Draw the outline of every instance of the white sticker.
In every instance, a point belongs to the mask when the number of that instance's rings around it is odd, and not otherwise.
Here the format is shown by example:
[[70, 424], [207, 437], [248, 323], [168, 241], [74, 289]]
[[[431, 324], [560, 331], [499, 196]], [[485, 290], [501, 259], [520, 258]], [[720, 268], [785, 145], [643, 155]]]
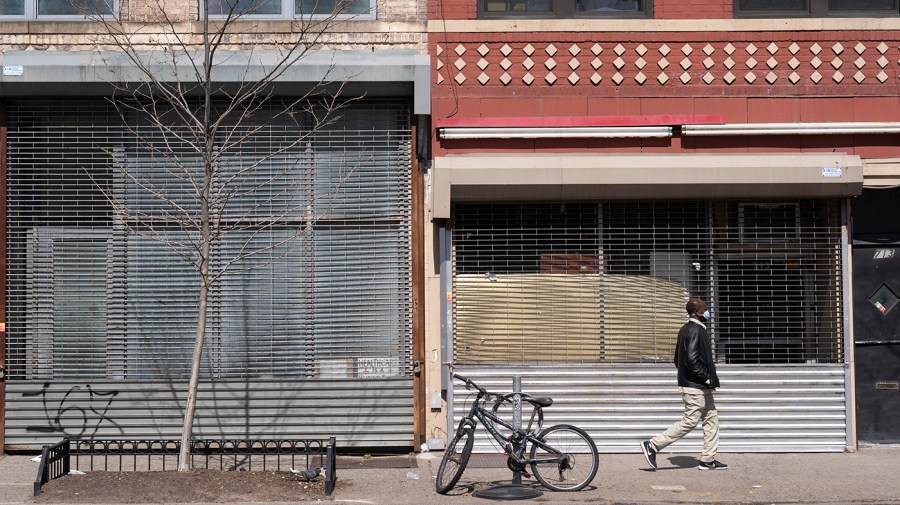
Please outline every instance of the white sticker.
[[400, 376], [399, 361], [395, 358], [357, 358], [357, 377], [362, 378], [388, 378]]
[[22, 76], [24, 72], [24, 67], [20, 65], [3, 65], [3, 76]]
[[842, 167], [822, 167], [822, 177], [842, 177]]

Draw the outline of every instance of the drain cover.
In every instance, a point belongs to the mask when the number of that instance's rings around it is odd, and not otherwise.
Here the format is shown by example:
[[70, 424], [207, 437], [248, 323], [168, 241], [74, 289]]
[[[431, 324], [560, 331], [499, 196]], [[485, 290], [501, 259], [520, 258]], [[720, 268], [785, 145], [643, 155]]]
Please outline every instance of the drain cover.
[[513, 484], [497, 484], [474, 492], [472, 496], [494, 500], [519, 500], [536, 498], [542, 495], [542, 492], [530, 486], [521, 484]]

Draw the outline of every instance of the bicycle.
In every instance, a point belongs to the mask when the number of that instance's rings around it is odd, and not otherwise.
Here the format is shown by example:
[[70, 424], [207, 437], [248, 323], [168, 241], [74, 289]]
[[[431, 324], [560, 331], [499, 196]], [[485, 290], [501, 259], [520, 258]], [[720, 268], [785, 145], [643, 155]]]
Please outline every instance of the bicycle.
[[[596, 475], [599, 467], [599, 457], [595, 443], [584, 430], [568, 424], [558, 424], [541, 431], [543, 423], [543, 408], [551, 406], [553, 399], [546, 397], [535, 397], [520, 393], [499, 394], [490, 392], [474, 383], [471, 379], [454, 373], [453, 378], [463, 381], [467, 389], [476, 391], [476, 396], [467, 415], [461, 419], [454, 436], [446, 448], [436, 475], [436, 491], [440, 494], [445, 494], [457, 484], [468, 463], [474, 444], [474, 430], [480, 421], [491, 436], [500, 444], [507, 456], [507, 465], [510, 470], [521, 473], [528, 478], [525, 467], [530, 466], [532, 473], [538, 482], [550, 490], [568, 492], [578, 491], [589, 485]], [[532, 409], [527, 428], [518, 428], [501, 418], [498, 412], [511, 406], [518, 399], [531, 405]], [[486, 406], [492, 399], [494, 404], [489, 411]]]

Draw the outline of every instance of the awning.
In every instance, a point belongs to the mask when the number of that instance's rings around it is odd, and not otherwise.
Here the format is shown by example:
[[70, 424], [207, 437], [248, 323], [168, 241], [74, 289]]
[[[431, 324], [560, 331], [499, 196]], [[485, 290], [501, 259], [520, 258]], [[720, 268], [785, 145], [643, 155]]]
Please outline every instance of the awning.
[[[389, 51], [343, 50], [324, 50], [314, 51], [288, 66], [274, 81], [273, 93], [280, 95], [300, 96], [314, 86], [329, 82], [343, 85], [343, 96], [364, 95], [368, 97], [413, 95], [415, 114], [430, 114], [430, 69], [428, 56], [419, 54], [414, 50], [397, 49]], [[0, 96], [102, 96], [114, 91], [113, 83], [144, 82], [147, 78], [134, 62], [119, 51], [25, 51], [0, 52]], [[230, 51], [217, 51], [212, 70], [212, 80], [221, 86], [235, 86], [263, 78], [275, 65], [284, 60], [284, 55], [274, 50]], [[147, 51], [140, 53], [141, 63], [153, 72], [158, 80], [165, 82], [195, 83], [194, 70], [201, 55], [196, 53]]]
[[863, 184], [863, 164], [858, 156], [838, 153], [748, 154], [544, 154], [525, 153], [521, 154], [473, 154], [451, 155], [435, 158], [432, 182], [432, 209], [434, 218], [449, 218], [451, 201], [558, 201], [563, 200], [637, 199], [808, 198], [829, 198], [854, 196], [861, 193]]

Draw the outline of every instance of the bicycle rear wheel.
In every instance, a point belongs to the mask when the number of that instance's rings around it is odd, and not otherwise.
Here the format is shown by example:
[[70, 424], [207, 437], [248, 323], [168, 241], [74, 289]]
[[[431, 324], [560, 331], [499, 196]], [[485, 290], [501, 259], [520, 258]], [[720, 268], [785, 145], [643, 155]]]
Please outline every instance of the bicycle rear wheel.
[[561, 424], [549, 427], [539, 435], [539, 440], [532, 442], [530, 457], [533, 461], [530, 466], [535, 477], [543, 486], [554, 491], [578, 491], [590, 484], [599, 469], [599, 458], [596, 445], [587, 433], [572, 425]]
[[456, 434], [446, 448], [437, 472], [436, 479], [436, 491], [440, 494], [445, 494], [456, 485], [464, 471], [470, 457], [472, 450], [474, 441], [473, 434], [473, 427], [467, 426], [458, 430]]

